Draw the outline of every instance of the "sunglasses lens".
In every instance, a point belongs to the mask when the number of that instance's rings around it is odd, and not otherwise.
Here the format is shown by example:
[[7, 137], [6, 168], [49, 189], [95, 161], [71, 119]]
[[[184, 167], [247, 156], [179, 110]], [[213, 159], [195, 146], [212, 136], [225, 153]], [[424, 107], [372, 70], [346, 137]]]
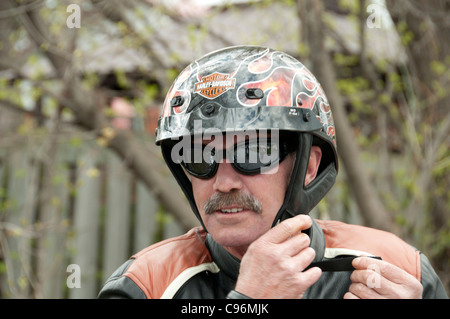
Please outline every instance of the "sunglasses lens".
[[[183, 167], [192, 175], [198, 178], [203, 178], [205, 179], [210, 178], [214, 175], [218, 165], [214, 159], [215, 153], [214, 149], [203, 146], [202, 147], [194, 146], [188, 154], [184, 154], [184, 158], [182, 162]], [[205, 158], [209, 160], [207, 162]]]
[[214, 175], [213, 172], [215, 171], [214, 166], [214, 162], [213, 164], [209, 164], [205, 162], [201, 163], [184, 163], [183, 161], [183, 165], [185, 168], [190, 174], [199, 178], [210, 178]]
[[279, 160], [279, 148], [277, 143], [274, 143], [269, 140], [261, 140], [259, 141], [250, 141], [240, 144], [236, 145], [234, 153], [234, 165], [242, 174], [252, 175], [261, 173], [261, 169], [265, 167], [269, 166]]
[[[279, 164], [293, 149], [289, 145], [287, 139], [280, 142], [268, 139], [266, 140], [256, 140], [246, 141], [236, 144], [233, 150], [233, 156], [227, 156], [232, 162], [234, 168], [242, 174], [247, 175], [253, 175], [260, 174], [262, 170], [275, 164]], [[182, 164], [185, 169], [192, 175], [198, 178], [208, 179], [213, 177], [217, 170], [220, 160], [218, 153], [216, 157], [216, 149], [208, 146], [201, 147], [195, 146], [184, 157]]]

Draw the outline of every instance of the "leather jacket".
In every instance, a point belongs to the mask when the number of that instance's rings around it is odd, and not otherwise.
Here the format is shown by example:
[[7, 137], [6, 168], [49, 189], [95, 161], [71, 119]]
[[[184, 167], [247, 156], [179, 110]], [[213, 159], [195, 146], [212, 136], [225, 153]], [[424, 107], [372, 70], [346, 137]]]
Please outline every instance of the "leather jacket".
[[[165, 240], [150, 246], [133, 256], [116, 270], [106, 282], [99, 294], [99, 298], [147, 298], [158, 299], [163, 298], [182, 299], [186, 298], [195, 299], [235, 298], [241, 296], [233, 291], [239, 273], [240, 261], [218, 244], [199, 226], [181, 236]], [[326, 265], [319, 280], [306, 291], [304, 298], [342, 298], [351, 284], [350, 276], [353, 269], [340, 269], [340, 264], [351, 256], [358, 256], [364, 253], [379, 257], [405, 270], [420, 280], [423, 286], [423, 298], [448, 298], [444, 288], [426, 256], [397, 237], [390, 233], [369, 228], [332, 221], [313, 220], [313, 225], [309, 231], [312, 246], [316, 252], [314, 263]], [[333, 266], [326, 269], [327, 264]]]

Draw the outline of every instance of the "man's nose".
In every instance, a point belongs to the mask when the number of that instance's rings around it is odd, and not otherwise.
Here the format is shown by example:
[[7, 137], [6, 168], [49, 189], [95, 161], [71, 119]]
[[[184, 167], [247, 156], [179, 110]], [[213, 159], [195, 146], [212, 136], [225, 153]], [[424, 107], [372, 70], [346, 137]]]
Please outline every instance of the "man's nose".
[[214, 177], [215, 179], [213, 186], [214, 191], [226, 192], [230, 192], [235, 190], [239, 190], [243, 187], [242, 180], [242, 175], [237, 172], [232, 166], [233, 165], [225, 160], [223, 163], [220, 163], [217, 171]]

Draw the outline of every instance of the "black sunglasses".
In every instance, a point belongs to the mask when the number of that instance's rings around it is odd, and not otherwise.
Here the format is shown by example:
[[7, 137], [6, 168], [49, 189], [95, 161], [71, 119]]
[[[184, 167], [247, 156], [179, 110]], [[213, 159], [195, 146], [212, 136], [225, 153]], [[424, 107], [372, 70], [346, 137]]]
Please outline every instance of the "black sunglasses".
[[286, 158], [289, 153], [295, 151], [296, 139], [292, 136], [282, 136], [278, 139], [273, 138], [246, 140], [235, 144], [233, 148], [218, 150], [208, 144], [193, 144], [190, 150], [183, 155], [182, 165], [188, 173], [195, 177], [202, 179], [210, 179], [216, 174], [220, 162], [225, 158], [229, 160], [236, 171], [244, 175], [254, 175], [261, 174], [279, 164]]

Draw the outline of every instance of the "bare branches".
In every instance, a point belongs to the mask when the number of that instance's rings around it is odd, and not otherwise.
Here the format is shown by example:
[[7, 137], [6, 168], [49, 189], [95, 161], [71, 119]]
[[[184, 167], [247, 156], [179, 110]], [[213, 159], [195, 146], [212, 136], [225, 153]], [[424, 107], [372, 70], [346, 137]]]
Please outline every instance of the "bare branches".
[[[30, 36], [41, 50], [50, 60], [63, 84], [62, 88], [59, 93], [50, 90], [41, 83], [35, 81], [35, 84], [41, 87], [45, 94], [49, 95], [56, 99], [62, 107], [67, 107], [72, 111], [75, 117], [75, 123], [89, 130], [97, 131], [100, 136], [104, 127], [108, 126], [102, 108], [103, 103], [100, 97], [93, 92], [86, 91], [80, 84], [79, 75], [75, 73], [71, 62], [76, 41], [76, 33], [71, 30], [64, 46], [68, 51], [55, 50], [49, 50], [45, 48], [53, 48], [50, 41], [45, 35], [49, 34], [47, 25], [39, 16], [38, 12], [29, 11], [20, 14], [23, 23]], [[165, 182], [162, 173], [170, 176], [167, 169], [157, 164], [158, 160], [146, 149], [156, 147], [150, 144], [145, 148], [138, 142], [138, 138], [130, 132], [122, 131], [116, 131], [107, 146], [114, 150], [144, 182], [150, 189], [154, 191], [163, 204], [180, 222], [184, 227], [189, 228], [199, 224], [191, 212], [189, 206], [181, 193], [174, 191], [170, 185]], [[129, 25], [128, 17], [123, 15], [122, 4], [118, 2], [113, 5], [109, 2], [98, 2], [101, 6], [108, 5], [107, 15], [112, 19], [120, 19]], [[158, 63], [157, 57], [152, 55], [153, 49], [146, 46], [146, 53], [151, 55]], [[179, 201], [173, 198], [179, 197]]]
[[[449, 46], [447, 39], [450, 28], [448, 21], [443, 23], [444, 16], [448, 15], [448, 3], [437, 1], [423, 3], [419, 1], [397, 1], [387, 3], [390, 12], [397, 25], [402, 26], [400, 31], [404, 38], [404, 42], [408, 55], [408, 62], [403, 68], [403, 76], [406, 87], [405, 94], [400, 96], [400, 104], [406, 123], [405, 133], [410, 151], [413, 155], [414, 164], [418, 167], [415, 194], [405, 211], [405, 215], [410, 223], [410, 230], [412, 234], [418, 234], [428, 223], [423, 215], [428, 201], [427, 195], [429, 191], [435, 184], [435, 178], [433, 177], [434, 167], [442, 155], [441, 148], [449, 145], [450, 124], [447, 89], [450, 73], [445, 65]], [[435, 220], [443, 220], [442, 212], [432, 209], [429, 216]]]
[[[4, 8], [0, 11], [0, 19], [2, 19], [14, 17], [18, 15], [23, 14], [30, 10], [34, 10], [43, 5], [44, 1], [45, 0], [35, 0], [35, 1], [23, 4], [19, 6], [12, 6], [8, 9]], [[11, 0], [10, 3], [12, 3]]]

